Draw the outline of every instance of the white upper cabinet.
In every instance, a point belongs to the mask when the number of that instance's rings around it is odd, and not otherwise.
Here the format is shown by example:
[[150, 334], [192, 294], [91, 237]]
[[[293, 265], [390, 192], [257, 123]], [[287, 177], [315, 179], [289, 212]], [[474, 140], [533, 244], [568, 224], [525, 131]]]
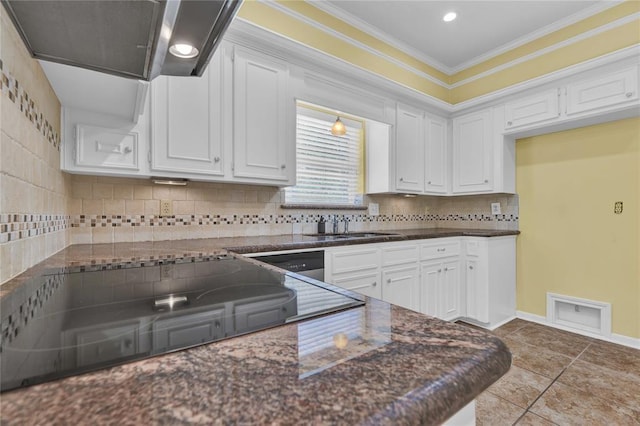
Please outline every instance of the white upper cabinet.
[[446, 194], [449, 190], [449, 180], [448, 176], [449, 170], [449, 146], [448, 139], [447, 120], [436, 116], [427, 115], [425, 123], [426, 127], [425, 154], [425, 193]]
[[419, 193], [424, 192], [424, 112], [398, 103], [396, 117], [396, 190]]
[[223, 141], [223, 119], [222, 50], [218, 49], [202, 77], [174, 77], [160, 76], [152, 82], [152, 157], [151, 169], [155, 171], [171, 172], [187, 177], [197, 174], [213, 176], [222, 176], [224, 172]]
[[452, 192], [458, 194], [467, 193], [490, 192], [493, 187], [492, 177], [493, 173], [493, 126], [492, 121], [493, 117], [491, 108], [457, 117], [453, 119], [453, 187]]
[[233, 174], [237, 181], [247, 180], [252, 181], [259, 180], [280, 185], [295, 184], [295, 102], [289, 87], [289, 70], [286, 62], [243, 48], [235, 47], [233, 71], [234, 153]]
[[559, 99], [560, 89], [554, 88], [535, 95], [505, 103], [505, 121], [504, 128], [508, 130], [514, 128], [555, 119], [560, 116]]
[[638, 66], [611, 73], [601, 77], [587, 79], [566, 85], [566, 113], [568, 116], [595, 110], [637, 102], [638, 98]]

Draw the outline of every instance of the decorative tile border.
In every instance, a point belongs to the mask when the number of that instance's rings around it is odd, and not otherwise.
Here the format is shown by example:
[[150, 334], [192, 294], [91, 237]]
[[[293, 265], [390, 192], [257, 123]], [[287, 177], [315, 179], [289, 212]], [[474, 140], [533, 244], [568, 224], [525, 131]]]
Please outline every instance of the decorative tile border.
[[207, 226], [244, 225], [310, 224], [318, 222], [322, 215], [330, 222], [337, 216], [339, 220], [347, 220], [353, 223], [387, 223], [420, 222], [518, 222], [518, 217], [514, 215], [455, 214], [443, 215], [425, 214], [387, 215], [371, 216], [367, 214], [342, 214], [338, 215], [324, 214], [248, 215], [177, 215], [166, 217], [162, 217], [154, 215], [77, 215], [73, 216], [59, 215], [13, 214], [1, 214], [0, 219], [0, 243], [4, 243], [64, 230], [71, 228], [143, 227], [172, 227], [205, 225]]
[[67, 229], [71, 226], [71, 217], [64, 215], [49, 215], [27, 214], [0, 214], [0, 243], [4, 243], [46, 234]]
[[55, 130], [51, 123], [39, 110], [35, 102], [14, 76], [3, 70], [3, 62], [0, 58], [0, 92], [5, 96], [13, 103], [20, 108], [26, 117], [47, 140], [52, 145], [59, 151], [61, 142], [60, 136]]

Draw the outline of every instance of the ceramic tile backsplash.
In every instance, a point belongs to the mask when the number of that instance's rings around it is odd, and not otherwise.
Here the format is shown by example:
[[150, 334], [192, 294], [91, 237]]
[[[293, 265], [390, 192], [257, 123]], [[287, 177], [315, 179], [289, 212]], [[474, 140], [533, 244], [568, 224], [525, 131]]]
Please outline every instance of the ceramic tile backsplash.
[[60, 104], [38, 63], [31, 58], [3, 8], [0, 8], [0, 283], [4, 282], [66, 246], [68, 229], [71, 223], [67, 211], [67, 202], [70, 189], [70, 178], [59, 169], [60, 157]]
[[[467, 197], [422, 197], [408, 198], [392, 195], [366, 197], [365, 202], [376, 202], [380, 204], [380, 216], [370, 216], [367, 211], [339, 210], [294, 210], [281, 208], [285, 194], [278, 188], [242, 185], [191, 182], [185, 187], [172, 187], [153, 185], [148, 180], [85, 176], [72, 176], [71, 192], [72, 197], [69, 201], [71, 243], [119, 242], [238, 236], [314, 233], [321, 214], [329, 221], [347, 219], [351, 231], [379, 230], [425, 227], [457, 227], [493, 229], [517, 229], [517, 195], [491, 195]], [[159, 216], [161, 199], [172, 201], [173, 215], [166, 217]], [[503, 214], [499, 216], [490, 215], [491, 202], [500, 202]]]

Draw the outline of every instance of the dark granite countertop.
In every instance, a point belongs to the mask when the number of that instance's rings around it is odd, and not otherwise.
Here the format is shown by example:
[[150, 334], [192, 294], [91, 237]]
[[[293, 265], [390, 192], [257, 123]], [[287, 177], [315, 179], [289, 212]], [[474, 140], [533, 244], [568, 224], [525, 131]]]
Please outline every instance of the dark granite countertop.
[[[366, 306], [119, 366], [0, 394], [0, 411], [2, 424], [195, 424], [301, 424], [439, 424], [464, 406], [510, 369], [511, 356], [506, 346], [490, 333], [450, 323], [369, 298]], [[133, 267], [144, 264], [205, 257], [225, 253], [225, 248], [251, 247], [252, 251], [266, 251], [332, 245], [302, 241], [300, 236], [250, 237], [71, 246], [0, 287], [3, 312], [12, 307], [6, 304], [12, 292], [29, 293], [26, 282], [49, 268], [88, 268]], [[470, 235], [475, 236], [514, 235], [518, 232], [431, 229], [393, 231], [401, 236], [358, 239], [357, 243]], [[335, 339], [345, 325], [358, 330], [358, 336], [341, 349]]]

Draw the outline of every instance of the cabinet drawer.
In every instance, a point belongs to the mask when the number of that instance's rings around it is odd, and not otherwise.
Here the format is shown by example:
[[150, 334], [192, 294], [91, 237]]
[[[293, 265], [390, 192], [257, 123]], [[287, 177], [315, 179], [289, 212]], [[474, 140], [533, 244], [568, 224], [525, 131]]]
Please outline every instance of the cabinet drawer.
[[472, 240], [468, 240], [465, 242], [466, 250], [466, 255], [470, 256], [474, 256], [476, 257], [480, 255], [480, 241]]
[[343, 288], [360, 293], [364, 295], [381, 299], [382, 295], [382, 287], [380, 284], [380, 273], [376, 271], [366, 273], [347, 275], [342, 275], [334, 276], [332, 283]]
[[365, 249], [361, 249], [345, 251], [334, 252], [330, 254], [331, 258], [331, 272], [334, 277], [339, 274], [375, 269], [379, 268], [380, 250], [377, 248], [367, 248]]
[[457, 241], [446, 241], [435, 243], [423, 244], [421, 247], [421, 260], [427, 260], [446, 257], [459, 255], [461, 251], [460, 242], [459, 240]]
[[419, 249], [418, 245], [403, 245], [399, 246], [395, 246], [387, 247], [382, 249], [382, 267], [418, 262], [419, 258]]
[[138, 170], [138, 134], [134, 132], [121, 132], [117, 130], [78, 124], [76, 130], [75, 162], [77, 166], [82, 166], [96, 168]]

